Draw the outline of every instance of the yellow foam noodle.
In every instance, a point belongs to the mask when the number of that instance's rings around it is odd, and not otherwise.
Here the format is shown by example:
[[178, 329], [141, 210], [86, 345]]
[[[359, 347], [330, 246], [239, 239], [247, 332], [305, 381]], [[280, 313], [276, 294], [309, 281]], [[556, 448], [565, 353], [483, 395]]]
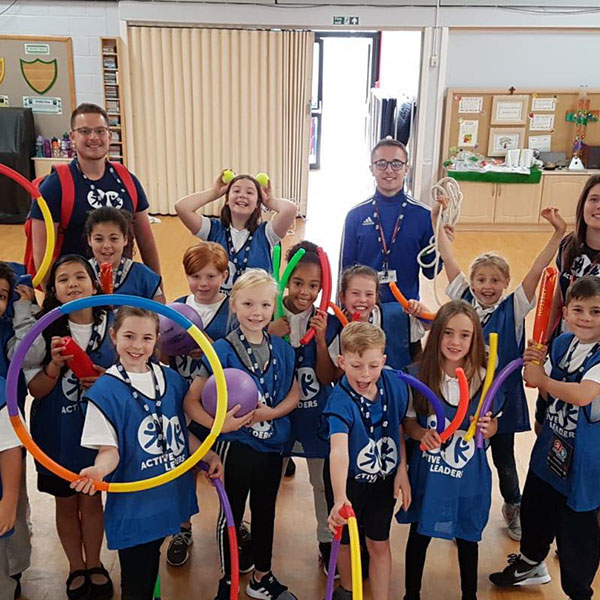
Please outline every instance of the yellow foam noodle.
[[37, 287], [44, 279], [50, 268], [52, 261], [56, 242], [54, 224], [50, 210], [44, 198], [40, 195], [37, 199], [38, 205], [42, 213], [46, 231], [46, 245], [42, 261], [39, 268], [32, 280], [33, 288]]
[[473, 420], [470, 425], [465, 436], [464, 437], [465, 441], [469, 441], [473, 438], [475, 434], [480, 413], [485, 398], [493, 380], [497, 361], [498, 339], [498, 333], [490, 333], [489, 338], [489, 352], [487, 364], [486, 375], [478, 407]]
[[350, 540], [351, 566], [352, 572], [352, 594], [353, 600], [363, 600], [362, 569], [361, 563], [359, 534], [357, 522], [356, 518], [352, 516], [348, 518], [348, 525]]

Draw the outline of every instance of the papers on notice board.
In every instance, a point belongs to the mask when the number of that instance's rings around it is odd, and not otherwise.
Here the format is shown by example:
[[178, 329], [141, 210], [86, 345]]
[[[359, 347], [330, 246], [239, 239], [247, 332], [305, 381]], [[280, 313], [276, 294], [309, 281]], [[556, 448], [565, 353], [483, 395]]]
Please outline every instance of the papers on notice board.
[[477, 145], [479, 121], [477, 120], [462, 120], [459, 125], [458, 146], [461, 147], [473, 147]]
[[529, 136], [528, 141], [528, 148], [534, 150], [532, 149], [536, 149], [542, 152], [551, 152], [551, 135], [540, 135], [538, 136]]
[[552, 97], [547, 97], [543, 98], [537, 97], [532, 98], [532, 105], [531, 109], [533, 112], [538, 111], [545, 111], [554, 112], [556, 109], [556, 98]]
[[461, 97], [459, 104], [458, 113], [481, 113], [483, 108], [483, 97], [479, 96], [480, 97]]
[[530, 121], [529, 130], [532, 131], [552, 131], [554, 127], [555, 115], [553, 114], [533, 114]]

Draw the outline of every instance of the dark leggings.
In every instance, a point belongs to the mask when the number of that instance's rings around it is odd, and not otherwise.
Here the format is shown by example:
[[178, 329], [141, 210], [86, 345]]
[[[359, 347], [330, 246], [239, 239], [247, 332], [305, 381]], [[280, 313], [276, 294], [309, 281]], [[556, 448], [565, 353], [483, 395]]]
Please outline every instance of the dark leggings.
[[121, 569], [121, 580], [122, 600], [152, 600], [154, 596], [154, 590], [159, 571], [160, 551], [164, 538], [120, 550], [118, 552]]
[[521, 496], [514, 452], [514, 433], [501, 433], [493, 436], [490, 441], [493, 462], [497, 470], [501, 495], [506, 503], [517, 504], [521, 503]]
[[550, 485], [529, 471], [524, 488], [521, 510], [522, 536], [520, 546], [521, 553], [531, 561], [542, 562], [548, 554], [552, 541], [556, 538], [558, 550], [562, 590], [572, 600], [589, 600], [593, 594], [592, 584], [600, 562], [600, 527], [598, 521], [597, 511], [576, 512], [567, 506], [567, 498]]
[[[417, 533], [418, 524], [412, 522], [406, 548], [405, 569], [405, 585], [406, 589], [405, 600], [420, 600], [421, 585], [427, 550], [431, 538]], [[456, 538], [458, 550], [462, 596], [462, 600], [476, 600], [477, 586], [478, 556], [478, 543]]]
[[[266, 452], [259, 452], [244, 444], [237, 442], [224, 442], [217, 445], [217, 451], [220, 455], [224, 465], [224, 484], [231, 506], [236, 528], [238, 528], [242, 522], [247, 499], [250, 495], [250, 506], [252, 529], [252, 537], [251, 542], [256, 570], [266, 572], [271, 571], [272, 552], [274, 531], [276, 500], [282, 474], [283, 459], [281, 454]], [[227, 526], [224, 513], [221, 509], [217, 526], [217, 540], [221, 558], [222, 571], [225, 575], [230, 576], [230, 558]]]

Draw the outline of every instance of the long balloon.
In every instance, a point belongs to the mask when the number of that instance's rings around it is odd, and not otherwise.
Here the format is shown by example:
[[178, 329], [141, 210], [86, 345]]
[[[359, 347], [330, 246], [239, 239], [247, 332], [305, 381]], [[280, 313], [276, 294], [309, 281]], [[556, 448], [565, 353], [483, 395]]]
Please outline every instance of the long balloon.
[[425, 384], [416, 378], [399, 370], [397, 376], [419, 392], [431, 403], [436, 415], [436, 431], [440, 434], [444, 431], [445, 425], [445, 415], [443, 406], [441, 401], [433, 391]]
[[485, 398], [492, 383], [496, 367], [497, 360], [498, 340], [498, 333], [489, 333], [489, 351], [486, 369], [486, 374], [478, 408], [464, 438], [466, 441], [470, 441], [476, 433], [477, 424]]
[[18, 380], [25, 356], [36, 338], [54, 321], [77, 310], [101, 306], [131, 306], [146, 309], [166, 316], [185, 329], [197, 343], [204, 353], [214, 373], [217, 385], [217, 405], [215, 417], [211, 430], [198, 449], [183, 462], [173, 469], [152, 478], [128, 482], [119, 482], [93, 481], [94, 486], [98, 491], [119, 492], [133, 492], [149, 489], [168, 483], [191, 469], [208, 451], [220, 433], [225, 420], [227, 409], [227, 386], [223, 369], [218, 357], [211, 344], [200, 330], [186, 317], [168, 306], [146, 298], [121, 294], [107, 295], [102, 294], [71, 301], [48, 312], [31, 327], [18, 346], [10, 363], [6, 379], [6, 402], [10, 420], [17, 435], [26, 448], [39, 463], [58, 476], [71, 482], [81, 479], [79, 475], [63, 467], [45, 454], [33, 440], [21, 418], [18, 407]]
[[[467, 413], [470, 399], [469, 396], [469, 385], [464, 370], [460, 367], [456, 369], [456, 374], [459, 382], [460, 398], [455, 416], [448, 427], [439, 435], [442, 443], [449, 439], [456, 431], [463, 421]], [[422, 443], [419, 448], [423, 451], [428, 450]]]
[[[409, 305], [408, 301], [402, 293], [397, 286], [395, 282], [390, 282], [389, 287], [392, 293], [395, 298], [402, 306], [406, 311]], [[431, 321], [435, 319], [435, 313], [427, 312], [422, 312], [418, 318], [426, 320]]]
[[[494, 398], [505, 381], [513, 372], [519, 369], [523, 366], [523, 358], [517, 358], [506, 365], [500, 372], [493, 382], [489, 390], [481, 410], [481, 415], [486, 415], [491, 409]], [[483, 433], [478, 429], [476, 435], [476, 442], [477, 448], [483, 448]]]
[[[228, 534], [230, 549], [230, 569], [231, 573], [230, 600], [237, 600], [239, 592], [239, 560], [237, 534], [235, 522], [229, 500], [223, 484], [220, 478], [212, 478], [210, 480], [217, 492], [224, 512], [228, 530]], [[209, 465], [201, 460], [197, 465], [208, 473]]]
[[[320, 246], [317, 251], [321, 270], [321, 277], [322, 283], [320, 307], [320, 311], [326, 312], [330, 302], [331, 296], [332, 281], [331, 270], [329, 260], [327, 255]], [[310, 327], [306, 333], [300, 341], [300, 345], [305, 345], [313, 339], [316, 333], [314, 327]]]
[[550, 317], [551, 307], [558, 275], [556, 267], [551, 266], [545, 268], [541, 279], [539, 295], [534, 319], [533, 336], [534, 341], [540, 344], [544, 344], [546, 337]]

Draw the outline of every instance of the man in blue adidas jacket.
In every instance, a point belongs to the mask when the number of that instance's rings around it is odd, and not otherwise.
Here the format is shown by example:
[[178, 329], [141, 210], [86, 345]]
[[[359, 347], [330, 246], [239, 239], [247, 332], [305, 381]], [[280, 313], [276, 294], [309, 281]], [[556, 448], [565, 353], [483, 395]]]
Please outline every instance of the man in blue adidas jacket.
[[[376, 192], [372, 197], [351, 209], [346, 218], [343, 232], [340, 265], [341, 270], [356, 264], [362, 264], [374, 268], [379, 274], [382, 302], [394, 301], [388, 284], [394, 280], [407, 299], [419, 299], [419, 266], [416, 259], [419, 252], [429, 244], [433, 234], [429, 208], [404, 193], [404, 181], [408, 168], [408, 155], [405, 145], [389, 137], [379, 142], [372, 150], [370, 169], [376, 181]], [[433, 279], [433, 268], [423, 269], [424, 276]], [[429, 255], [425, 258], [429, 261], [434, 257]]]

